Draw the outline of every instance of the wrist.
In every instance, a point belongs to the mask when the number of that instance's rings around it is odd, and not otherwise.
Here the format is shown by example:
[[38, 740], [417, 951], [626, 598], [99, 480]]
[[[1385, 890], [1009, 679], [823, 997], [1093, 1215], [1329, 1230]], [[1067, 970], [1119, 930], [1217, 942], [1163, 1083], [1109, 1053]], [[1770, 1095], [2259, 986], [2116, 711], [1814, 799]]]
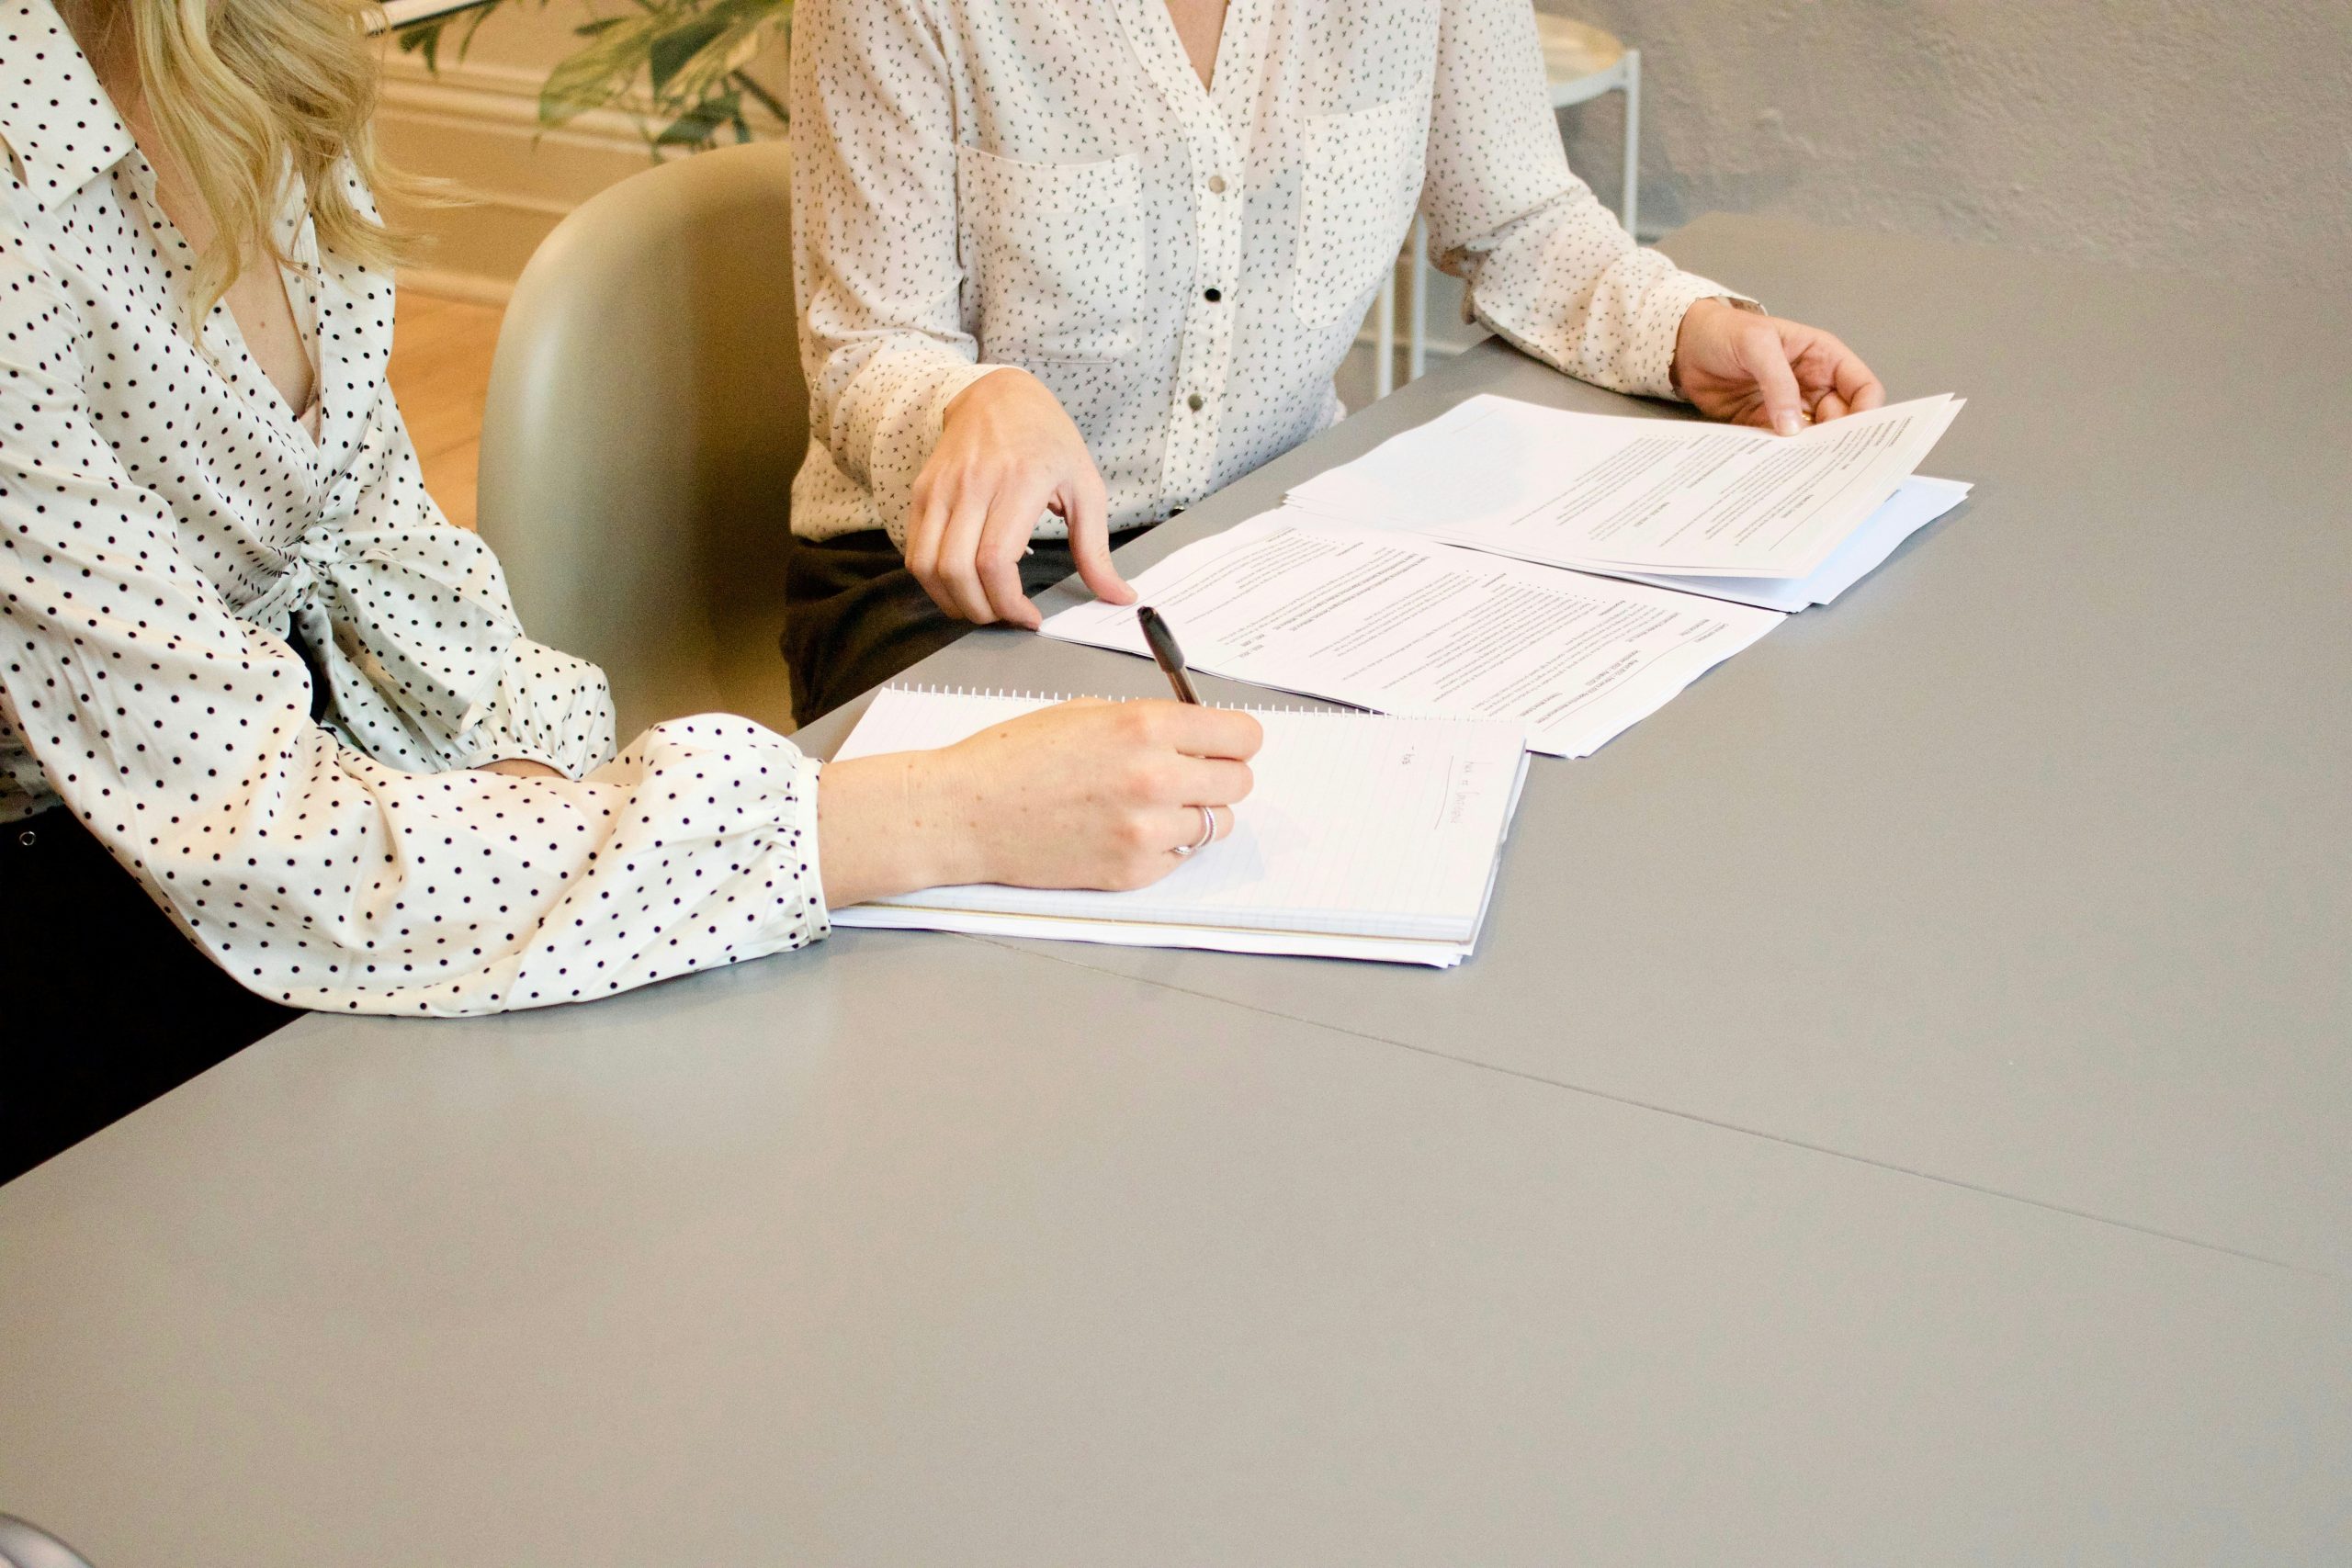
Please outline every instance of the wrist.
[[818, 799], [820, 846], [826, 903], [836, 908], [933, 886], [979, 879], [967, 867], [977, 853], [944, 807], [944, 793], [933, 776], [938, 752], [902, 752], [829, 763], [820, 774]]
[[999, 395], [1010, 389], [1009, 377], [1028, 378], [1029, 373], [1018, 366], [1000, 366], [989, 368], [957, 390], [939, 407], [943, 425], [968, 404]]
[[1685, 310], [1678, 325], [1675, 350], [1668, 369], [1668, 387], [1675, 396], [1689, 400], [1684, 382], [1684, 370], [1696, 334], [1704, 333], [1712, 321], [1735, 311], [1763, 312], [1754, 302], [1729, 296], [1714, 295], [1696, 299]]
[[993, 880], [993, 866], [970, 804], [971, 792], [959, 782], [957, 751], [952, 748], [899, 754], [898, 818], [909, 847], [911, 867], [922, 875], [918, 886], [957, 886]]

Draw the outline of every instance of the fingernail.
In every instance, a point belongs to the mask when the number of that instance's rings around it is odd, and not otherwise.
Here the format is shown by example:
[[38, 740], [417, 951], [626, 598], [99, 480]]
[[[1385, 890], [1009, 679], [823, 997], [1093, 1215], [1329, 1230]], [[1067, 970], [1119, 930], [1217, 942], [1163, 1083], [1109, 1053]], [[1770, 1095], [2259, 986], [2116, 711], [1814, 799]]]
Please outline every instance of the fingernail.
[[1774, 417], [1774, 427], [1777, 433], [1783, 436], [1792, 436], [1798, 434], [1802, 427], [1800, 422], [1793, 413], [1783, 412]]

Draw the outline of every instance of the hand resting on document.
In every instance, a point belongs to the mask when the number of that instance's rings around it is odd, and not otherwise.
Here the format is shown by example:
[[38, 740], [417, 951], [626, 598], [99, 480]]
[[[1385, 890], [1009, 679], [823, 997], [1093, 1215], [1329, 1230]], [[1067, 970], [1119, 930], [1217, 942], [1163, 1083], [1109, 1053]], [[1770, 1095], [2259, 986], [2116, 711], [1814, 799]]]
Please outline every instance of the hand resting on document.
[[1674, 384], [1707, 418], [1774, 430], [1783, 435], [1796, 434], [1808, 424], [1881, 407], [1886, 400], [1883, 388], [1863, 361], [1833, 334], [1804, 324], [1736, 307], [1719, 298], [1694, 302], [1680, 322], [1672, 373]]

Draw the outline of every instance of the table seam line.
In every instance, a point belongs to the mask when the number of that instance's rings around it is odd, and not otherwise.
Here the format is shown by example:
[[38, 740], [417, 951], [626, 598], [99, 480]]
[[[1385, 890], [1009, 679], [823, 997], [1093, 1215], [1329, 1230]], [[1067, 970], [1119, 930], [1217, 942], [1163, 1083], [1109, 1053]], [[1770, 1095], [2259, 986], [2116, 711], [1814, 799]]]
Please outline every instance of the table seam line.
[[993, 938], [965, 937], [1012, 953], [1128, 979], [1170, 991], [1458, 1065], [1612, 1103], [1961, 1190], [2302, 1275], [2343, 1283], [2351, 1276], [2157, 1227], [1838, 1148], [1511, 1066], [1488, 1062], [1321, 1020], [1313, 1019], [1150, 977], [1103, 969], [1055, 954], [1035, 953]]

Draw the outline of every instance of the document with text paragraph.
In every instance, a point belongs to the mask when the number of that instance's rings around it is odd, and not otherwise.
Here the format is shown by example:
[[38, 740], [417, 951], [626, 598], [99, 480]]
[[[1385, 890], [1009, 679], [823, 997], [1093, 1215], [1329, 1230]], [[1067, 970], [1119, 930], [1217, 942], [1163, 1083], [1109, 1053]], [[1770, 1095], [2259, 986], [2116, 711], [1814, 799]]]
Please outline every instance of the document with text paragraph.
[[1813, 575], [1910, 477], [1963, 405], [1951, 396], [1927, 398], [1838, 418], [1787, 438], [1749, 428], [1680, 420], [1577, 413], [1488, 394], [1469, 399], [1435, 420], [1391, 438], [1363, 457], [1317, 476], [1291, 491], [1287, 503], [1347, 525], [1401, 529], [1446, 542], [1557, 567], [1681, 576], [1794, 580]]
[[1743, 578], [1702, 576], [1676, 577], [1619, 570], [1609, 572], [1625, 580], [1791, 613], [1832, 603], [1886, 561], [1905, 540], [1968, 499], [1973, 487], [1967, 483], [1916, 475], [1908, 479], [1809, 576], [1794, 579]]
[[[1532, 750], [1563, 757], [1584, 757], [1665, 704], [1704, 671], [1760, 638], [1785, 617], [1774, 611], [1507, 558], [1403, 533], [1339, 527], [1311, 513], [1286, 507], [1186, 547], [1132, 579], [1133, 587], [1175, 626], [1192, 666], [1229, 678], [1395, 714], [1455, 716], [1518, 726]], [[1048, 617], [1044, 636], [1141, 655], [1148, 653], [1131, 608], [1090, 602]]]

